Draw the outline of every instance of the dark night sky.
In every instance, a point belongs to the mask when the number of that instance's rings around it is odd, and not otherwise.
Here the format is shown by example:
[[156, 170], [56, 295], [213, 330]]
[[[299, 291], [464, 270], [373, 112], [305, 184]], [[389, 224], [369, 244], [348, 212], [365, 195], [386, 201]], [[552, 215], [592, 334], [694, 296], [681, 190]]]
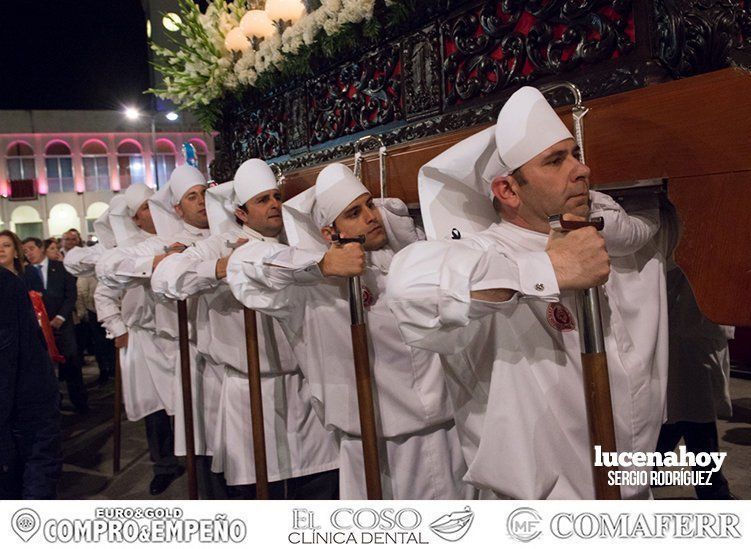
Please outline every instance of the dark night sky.
[[122, 105], [137, 102], [146, 107], [150, 99], [141, 93], [149, 87], [145, 19], [140, 0], [0, 0], [0, 109], [117, 109]]

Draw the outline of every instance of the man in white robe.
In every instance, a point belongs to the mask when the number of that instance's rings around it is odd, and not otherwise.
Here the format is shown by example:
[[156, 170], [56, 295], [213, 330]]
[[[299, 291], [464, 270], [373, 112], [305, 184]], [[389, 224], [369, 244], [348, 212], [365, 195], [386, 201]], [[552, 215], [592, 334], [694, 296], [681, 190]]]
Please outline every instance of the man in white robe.
[[[212, 444], [214, 472], [224, 472], [230, 498], [254, 498], [256, 477], [254, 464], [243, 307], [233, 296], [226, 282], [226, 265], [236, 246], [250, 247], [260, 242], [277, 242], [282, 233], [281, 196], [274, 173], [264, 161], [252, 158], [241, 165], [232, 181], [210, 189], [207, 193], [207, 206], [212, 236], [179, 254], [172, 255], [159, 264], [152, 277], [152, 287], [155, 292], [171, 299], [184, 299], [197, 294], [197, 347], [206, 362], [225, 370]], [[294, 355], [277, 322], [267, 315], [257, 314], [258, 338], [270, 497], [274, 499], [338, 499], [338, 446], [332, 433], [326, 431], [312, 410], [309, 388], [303, 378]]]
[[[527, 499], [591, 499], [595, 496], [576, 315], [576, 292], [599, 285], [618, 451], [653, 451], [664, 415], [667, 356], [664, 255], [652, 240], [659, 226], [659, 215], [653, 211], [641, 216], [629, 216], [609, 197], [589, 191], [589, 169], [578, 161], [575, 140], [538, 90], [526, 86], [514, 94], [499, 112], [498, 124], [459, 143], [422, 168], [419, 177], [421, 208], [428, 238], [460, 237], [459, 241], [441, 240], [416, 244], [395, 256], [387, 296], [405, 341], [415, 347], [440, 352], [456, 411], [455, 417], [468, 467], [465, 479], [479, 488], [491, 490], [500, 497]], [[548, 217], [560, 213], [585, 218], [590, 213], [605, 217], [605, 229], [601, 235], [592, 228], [549, 234]], [[649, 486], [621, 487], [623, 498], [649, 498]]]
[[[97, 300], [96, 293], [98, 286], [95, 269], [97, 263], [105, 251], [116, 247], [116, 239], [110, 221], [110, 215], [113, 210], [125, 208], [126, 200], [125, 195], [119, 195], [112, 199], [108, 208], [93, 223], [98, 242], [92, 246], [74, 247], [65, 255], [63, 262], [67, 271], [77, 278], [78, 296], [84, 306], [83, 314], [87, 315], [90, 324], [92, 341], [96, 358], [100, 371], [99, 385], [103, 385], [114, 372], [114, 348], [111, 342], [107, 341], [106, 331], [102, 326], [95, 309]], [[104, 288], [100, 294], [112, 293], [111, 298], [119, 304], [121, 296], [121, 291]]]
[[[159, 495], [183, 472], [173, 450], [173, 432], [169, 415], [173, 409], [166, 407], [165, 402], [171, 399], [172, 343], [156, 333], [154, 296], [145, 285], [134, 285], [127, 288], [120, 284], [112, 284], [113, 273], [109, 257], [117, 249], [112, 246], [101, 254], [96, 264], [96, 271], [100, 281], [94, 295], [98, 317], [120, 355], [120, 365], [124, 406], [127, 418], [132, 422], [144, 419], [146, 434], [154, 475], [150, 485], [151, 495]], [[154, 192], [145, 185], [131, 185], [122, 196], [113, 199], [108, 210], [108, 221], [118, 248], [128, 248], [152, 238], [156, 233], [148, 201]]]
[[[151, 275], [162, 260], [209, 236], [208, 221], [205, 204], [206, 180], [199, 170], [186, 164], [173, 170], [166, 185], [151, 197], [149, 203], [157, 235], [135, 245], [116, 248], [103, 259], [108, 275], [104, 282], [115, 288], [127, 288], [144, 285], [151, 294]], [[223, 495], [222, 481], [210, 474], [210, 442], [210, 431], [215, 423], [223, 374], [224, 370], [203, 364], [195, 346], [195, 300], [191, 298], [188, 302], [189, 340], [191, 367], [195, 448], [199, 471], [199, 491], [202, 497], [218, 497]], [[155, 383], [168, 413], [174, 414], [174, 453], [179, 456], [186, 455], [178, 331], [177, 304], [174, 300], [156, 299], [154, 311], [154, 323], [156, 331], [165, 345], [165, 353], [169, 359], [163, 363], [158, 373], [159, 381]]]
[[[340, 437], [340, 494], [343, 499], [366, 499], [366, 492], [351, 339], [347, 276], [361, 276], [363, 289], [379, 446], [381, 481], [385, 499], [461, 499], [473, 492], [461, 481], [465, 468], [454, 429], [448, 396], [437, 355], [408, 347], [401, 341], [395, 321], [382, 298], [394, 252], [419, 238], [403, 202], [391, 198], [376, 205], [368, 191], [345, 165], [332, 164], [320, 172], [315, 186], [283, 204], [284, 224], [291, 247], [271, 242], [241, 247], [229, 258], [228, 281], [234, 294], [242, 303], [277, 319], [297, 356], [312, 392], [314, 407], [323, 424]], [[346, 237], [366, 236], [365, 244], [350, 243], [342, 246], [331, 244], [335, 231]]]

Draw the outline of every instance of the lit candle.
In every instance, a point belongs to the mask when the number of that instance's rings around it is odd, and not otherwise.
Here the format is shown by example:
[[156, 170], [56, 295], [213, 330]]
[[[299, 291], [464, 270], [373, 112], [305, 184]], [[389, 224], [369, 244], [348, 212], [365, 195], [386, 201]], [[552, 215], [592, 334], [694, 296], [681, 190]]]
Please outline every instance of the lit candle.
[[251, 44], [243, 31], [240, 27], [236, 27], [227, 34], [225, 38], [225, 47], [230, 51], [243, 52], [249, 49]]
[[240, 27], [246, 36], [258, 38], [270, 38], [276, 31], [276, 27], [265, 11], [261, 10], [251, 10], [244, 15], [240, 23]]
[[267, 0], [265, 6], [265, 11], [271, 20], [276, 21], [289, 21], [296, 22], [305, 14], [306, 10], [304, 3], [300, 0]]

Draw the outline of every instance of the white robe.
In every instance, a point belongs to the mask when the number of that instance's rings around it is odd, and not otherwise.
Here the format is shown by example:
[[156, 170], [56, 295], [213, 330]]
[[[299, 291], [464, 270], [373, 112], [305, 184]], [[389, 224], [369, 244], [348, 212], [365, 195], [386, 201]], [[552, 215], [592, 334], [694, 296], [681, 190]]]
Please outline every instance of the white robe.
[[[366, 499], [361, 461], [362, 451], [351, 339], [347, 280], [339, 278], [323, 278], [318, 267], [323, 254], [272, 243], [262, 243], [256, 246], [239, 248], [229, 260], [228, 281], [235, 296], [247, 306], [272, 316], [279, 321], [296, 354], [311, 389], [314, 408], [327, 428], [335, 431], [341, 438], [340, 463], [340, 494], [343, 499]], [[465, 469], [453, 428], [452, 411], [438, 358], [435, 354], [408, 347], [401, 341], [393, 315], [388, 310], [382, 297], [393, 252], [389, 248], [369, 254], [369, 265], [361, 280], [375, 302], [365, 311], [370, 359], [374, 383], [374, 398], [379, 436], [383, 493], [385, 498], [412, 499], [462, 499], [473, 491], [460, 480]]]
[[[177, 305], [174, 301], [155, 299], [154, 310], [154, 330], [160, 339], [158, 346], [162, 351], [157, 364], [152, 364], [149, 370], [158, 392], [163, 398], [163, 404], [168, 413], [175, 416], [175, 455], [185, 455], [185, 436], [178, 334]], [[165, 248], [176, 242], [189, 245], [208, 236], [208, 232], [183, 223], [183, 231], [168, 238], [154, 236], [134, 245], [118, 247], [105, 255], [100, 262], [102, 274], [99, 279], [113, 288], [132, 288], [140, 286], [149, 294], [154, 295], [150, 283], [153, 273], [153, 258], [164, 253]], [[195, 446], [195, 453], [199, 455], [211, 455], [209, 434], [215, 423], [221, 389], [223, 370], [215, 366], [205, 365], [198, 355], [195, 345], [195, 300], [191, 298], [188, 302], [188, 311]]]
[[[456, 412], [455, 418], [469, 470], [465, 479], [479, 488], [488, 488], [500, 496], [521, 499], [593, 499], [594, 492], [576, 316], [575, 291], [561, 292], [545, 249], [549, 237], [502, 221], [475, 235], [464, 235], [463, 240], [417, 243], [400, 252], [393, 261], [387, 297], [407, 344], [441, 353]], [[664, 255], [652, 239], [658, 227], [655, 214], [641, 218], [627, 216], [611, 199], [602, 199], [606, 228], [604, 234], [611, 257], [612, 273], [600, 293], [618, 451], [654, 451], [664, 415], [667, 368], [667, 320]], [[470, 291], [498, 288], [516, 290], [515, 296], [503, 304], [470, 299]], [[651, 495], [648, 487], [621, 487], [623, 498], [645, 498]]]
[[[155, 302], [152, 294], [142, 285], [130, 287], [112, 285], [108, 264], [110, 257], [114, 250], [107, 250], [100, 256], [96, 266], [97, 275], [100, 281], [95, 291], [94, 297], [98, 318], [107, 332], [107, 337], [112, 339], [128, 333], [128, 346], [119, 349], [124, 405], [127, 419], [137, 421], [152, 413], [161, 410], [171, 411], [164, 403], [172, 401], [171, 370], [172, 358], [165, 341], [158, 337], [155, 330]], [[132, 245], [151, 237], [146, 232], [125, 244]]]
[[[207, 363], [218, 365], [224, 372], [218, 411], [212, 442], [214, 472], [223, 472], [228, 485], [254, 484], [256, 480], [253, 454], [243, 308], [232, 294], [225, 280], [216, 280], [215, 269], [217, 260], [232, 253], [226, 243], [233, 243], [242, 237], [251, 241], [243, 246], [250, 246], [265, 239], [260, 234], [245, 227], [238, 227], [231, 232], [213, 236], [178, 254], [166, 258], [152, 276], [152, 287], [156, 293], [172, 299], [184, 299], [197, 294], [197, 349]], [[293, 352], [277, 323], [267, 315], [257, 314], [259, 352], [269, 481], [274, 481], [336, 469], [338, 465], [338, 447], [333, 434], [325, 430], [312, 410], [309, 387], [304, 381]]]
[[102, 244], [95, 244], [94, 246], [80, 247], [74, 247], [65, 254], [63, 261], [66, 270], [72, 275], [76, 277], [84, 277], [95, 276], [95, 270], [96, 264], [106, 249]]

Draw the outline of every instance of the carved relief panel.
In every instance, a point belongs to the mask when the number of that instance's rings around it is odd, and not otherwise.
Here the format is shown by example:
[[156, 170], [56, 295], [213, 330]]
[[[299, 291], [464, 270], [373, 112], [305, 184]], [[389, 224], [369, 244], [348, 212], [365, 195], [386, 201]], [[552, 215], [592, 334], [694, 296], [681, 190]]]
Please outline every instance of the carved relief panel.
[[324, 75], [309, 81], [308, 96], [309, 128], [309, 143], [313, 145], [389, 123], [403, 117], [403, 103], [402, 99], [400, 49], [398, 44], [390, 44], [380, 50], [364, 56], [361, 60], [343, 65]]
[[631, 51], [634, 45], [633, 13], [631, 0], [489, 0], [445, 21], [441, 28], [444, 58], [443, 74], [444, 108], [452, 108], [467, 101], [489, 96], [506, 88], [530, 82], [544, 76], [566, 73], [584, 64], [592, 64], [623, 55]]

